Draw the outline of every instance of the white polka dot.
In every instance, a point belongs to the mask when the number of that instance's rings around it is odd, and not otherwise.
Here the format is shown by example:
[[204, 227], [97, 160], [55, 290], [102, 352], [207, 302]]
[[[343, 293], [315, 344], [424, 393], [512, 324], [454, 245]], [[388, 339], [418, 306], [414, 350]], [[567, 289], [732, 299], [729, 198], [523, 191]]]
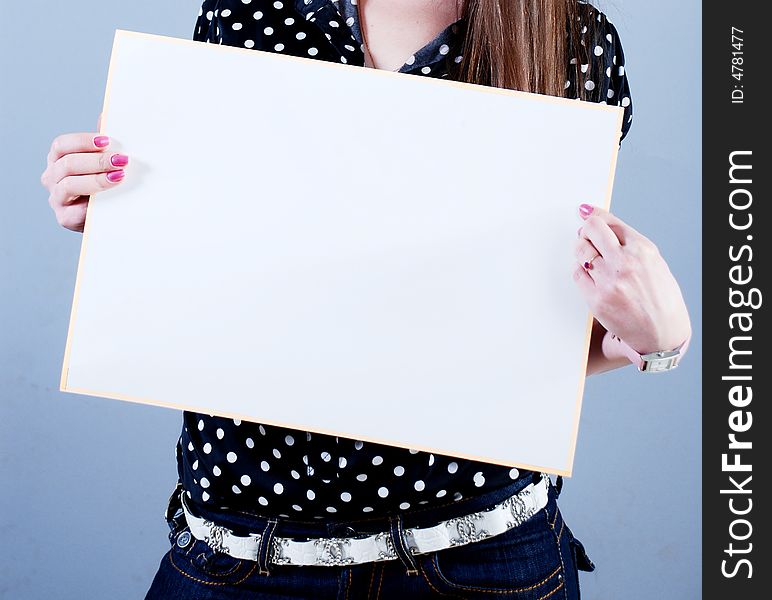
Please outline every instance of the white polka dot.
[[200, 485], [201, 487], [206, 489], [207, 488], [210, 486], [210, 483], [208, 479], [204, 477], [200, 479]]
[[405, 471], [404, 467], [400, 466], [398, 466], [394, 468], [394, 475], [399, 477], [400, 476], [404, 475]]
[[420, 480], [419, 480], [415, 482], [414, 487], [417, 491], [422, 491], [425, 489], [425, 485], [424, 481]]
[[339, 28], [340, 24], [336, 21], [335, 20], [331, 20], [329, 23], [330, 26], [334, 28]]
[[564, 89], [568, 89], [569, 88], [571, 84], [570, 80], [567, 80], [565, 83]]
[[620, 66], [618, 69], [618, 75], [620, 76], [624, 76], [625, 72], [625, 70], [624, 66]]
[[216, 476], [220, 476], [222, 473], [221, 469], [216, 465], [215, 465], [212, 470], [213, 474]]
[[400, 502], [399, 508], [402, 510], [406, 510], [410, 508], [410, 504], [407, 502], [402, 502], [401, 504]]
[[283, 3], [279, 1], [277, 1], [273, 3], [274, 8], [278, 9], [276, 10], [283, 8]]
[[365, 474], [360, 474], [356, 476], [356, 479], [361, 482], [363, 482], [367, 480], [367, 475]]
[[263, 13], [260, 11], [258, 11], [253, 14], [253, 18], [256, 20], [260, 20], [263, 16]]
[[345, 56], [341, 56], [340, 59], [340, 60], [343, 64], [347, 64], [348, 61], [347, 60]]
[[455, 57], [454, 61], [456, 64], [460, 64], [462, 62], [463, 58], [463, 56], [461, 55]]
[[318, 49], [314, 47], [310, 47], [307, 52], [310, 56], [314, 56], [318, 54]]
[[197, 460], [196, 459], [192, 465], [192, 469], [194, 470], [196, 470], [198, 469], [199, 461]]
[[329, 462], [331, 459], [332, 458], [330, 453], [326, 451], [325, 451], [321, 453], [321, 457], [324, 462]]
[[621, 103], [621, 104], [624, 108], [625, 107], [629, 106], [631, 102], [629, 97], [624, 97]]
[[234, 425], [239, 426], [241, 425], [242, 421], [238, 419], [233, 419], [233, 421]]
[[206, 443], [203, 448], [204, 453], [206, 454], [210, 454], [212, 449], [212, 447], [210, 443]]
[[254, 448], [254, 441], [253, 439], [248, 437], [246, 440], [246, 446], [251, 449]]
[[267, 472], [270, 470], [270, 466], [268, 462], [264, 460], [262, 460], [260, 465], [262, 470], [265, 472]]
[[342, 501], [346, 502], [350, 502], [352, 498], [351, 494], [347, 492], [343, 492], [340, 496]]
[[364, 444], [362, 441], [355, 441], [355, 443], [354, 445], [356, 450], [361, 450]]
[[362, 511], [366, 513], [372, 512], [373, 510], [373, 508], [368, 506], [364, 507], [363, 507]]
[[444, 44], [442, 45], [441, 45], [439, 49], [439, 53], [442, 55], [446, 55], [448, 54], [450, 49], [448, 45]]
[[241, 492], [240, 488], [238, 486], [234, 485], [232, 487], [233, 494], [240, 494]]
[[595, 89], [595, 84], [592, 80], [588, 80], [585, 84], [585, 88], [589, 91], [591, 91]]
[[340, 457], [338, 461], [338, 464], [339, 468], [345, 468], [347, 464], [347, 460], [343, 457]]
[[353, 17], [349, 17], [346, 21], [347, 26], [351, 27], [354, 23], [355, 21]]
[[216, 435], [218, 439], [223, 439], [224, 435], [224, 433], [223, 429], [219, 428], [216, 431]]
[[431, 68], [427, 66], [426, 66], [422, 68], [421, 71], [424, 74], [428, 74], [431, 72]]
[[428, 464], [429, 466], [433, 466], [434, 462], [435, 462], [435, 458], [433, 454], [431, 454], [429, 455]]
[[462, 499], [463, 497], [462, 493], [456, 492], [453, 497], [454, 501], [458, 501]]
[[610, 88], [607, 93], [607, 97], [609, 98], [613, 98], [614, 94], [615, 94], [614, 90]]
[[372, 463], [374, 466], [378, 466], [382, 464], [383, 462], [383, 458], [380, 456], [376, 456], [372, 458]]
[[509, 472], [509, 477], [514, 480], [518, 479], [520, 474], [518, 469], [516, 468], [512, 468]]
[[276, 483], [273, 488], [274, 493], [278, 495], [282, 494], [284, 490], [284, 486], [280, 483]]
[[594, 48], [594, 54], [599, 57], [600, 56], [602, 55], [604, 51], [602, 47], [598, 45]]
[[250, 4], [251, 2], [251, 0], [241, 0], [243, 4]]
[[382, 498], [386, 498], [389, 494], [389, 490], [385, 487], [380, 487], [378, 490], [378, 495]]
[[243, 27], [242, 23], [238, 22], [234, 22], [232, 25], [232, 29], [235, 31], [238, 31], [242, 29]]
[[474, 475], [473, 479], [475, 487], [482, 487], [485, 483], [485, 477], [484, 477], [482, 472], [478, 472]]
[[582, 64], [580, 68], [582, 73], [587, 73], [587, 72], [589, 68], [589, 64]]
[[231, 11], [230, 9], [226, 9], [221, 12], [221, 16], [225, 18], [229, 17], [231, 15]]
[[[345, 49], [349, 51], [354, 51], [355, 49], [355, 47], [348, 44], [344, 46]], [[354, 444], [361, 444], [361, 442], [357, 442]]]
[[206, 18], [211, 21], [213, 17], [214, 16], [213, 11], [208, 11], [206, 14]]
[[203, 493], [202, 491], [202, 500], [206, 502], [207, 501], [209, 500], [210, 496], [205, 490]]
[[407, 59], [405, 64], [409, 65], [413, 65], [415, 63], [416, 59], [415, 55], [412, 55]]
[[331, 506], [327, 506], [329, 507], [326, 507], [326, 511], [330, 513], [336, 513], [337, 511], [337, 509]]
[[264, 436], [266, 435], [266, 431], [262, 424], [257, 427], [259, 428], [259, 432]]
[[198, 423], [198, 430], [201, 431], [203, 430], [205, 425], [203, 420], [199, 420]]
[[613, 37], [611, 33], [609, 33], [606, 35], [606, 39], [610, 42], [613, 42]]
[[279, 459], [281, 458], [281, 454], [279, 450], [274, 448], [272, 452], [275, 458]]
[[237, 455], [233, 452], [229, 452], [226, 456], [226, 460], [230, 463], [234, 463], [237, 459]]
[[258, 499], [258, 503], [263, 506], [267, 506], [268, 505], [268, 501], [265, 497], [261, 496]]
[[192, 451], [191, 452], [194, 450], [194, 447], [191, 441], [190, 443], [189, 441], [188, 446], [188, 451]]
[[611, 67], [607, 67], [606, 71], [606, 75], [607, 77], [611, 77]]
[[446, 490], [442, 489], [444, 490], [440, 490], [436, 493], [436, 497], [438, 498], [441, 498], [445, 496], [447, 494]]
[[285, 25], [289, 26], [294, 24], [295, 22], [296, 21], [292, 18], [286, 18], [284, 22]]
[[298, 511], [298, 512], [302, 511], [302, 507], [296, 504], [292, 505], [293, 510]]
[[450, 474], [453, 474], [457, 472], [458, 468], [458, 464], [455, 462], [451, 462], [450, 464], [449, 462], [447, 469]]
[[242, 475], [240, 479], [241, 483], [245, 486], [249, 486], [251, 482], [251, 478], [247, 475]]
[[274, 31], [272, 27], [266, 27], [263, 31], [264, 34], [267, 35], [271, 35], [275, 32]]
[[409, 449], [409, 453], [415, 455], [413, 454], [417, 454], [419, 451], [415, 449]]
[[255, 46], [255, 42], [252, 40], [249, 39], [244, 42], [244, 46], [247, 48], [252, 48]]
[[306, 33], [301, 31], [302, 32], [298, 32], [295, 37], [296, 37], [297, 40], [302, 40], [306, 38], [307, 36], [307, 34]]
[[308, 490], [306, 495], [309, 500], [314, 500], [315, 496], [315, 492], [311, 490]]

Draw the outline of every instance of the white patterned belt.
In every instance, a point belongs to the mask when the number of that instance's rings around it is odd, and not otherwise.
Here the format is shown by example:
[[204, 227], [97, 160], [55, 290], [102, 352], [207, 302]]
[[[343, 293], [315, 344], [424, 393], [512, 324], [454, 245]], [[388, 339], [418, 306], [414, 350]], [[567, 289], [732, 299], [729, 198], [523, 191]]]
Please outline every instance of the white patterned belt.
[[[547, 505], [549, 480], [543, 473], [539, 482], [530, 484], [520, 491], [489, 509], [444, 521], [428, 528], [404, 528], [404, 544], [411, 554], [425, 554], [486, 539], [503, 533], [520, 525]], [[339, 566], [391, 560], [398, 558], [390, 532], [386, 531], [364, 537], [322, 538], [298, 540], [292, 538], [274, 537], [268, 554], [268, 562], [277, 565], [318, 566]], [[250, 534], [246, 537], [235, 535], [231, 530], [207, 520], [192, 515], [186, 504], [184, 491], [181, 495], [184, 514], [193, 537], [207, 543], [213, 550], [227, 554], [235, 558], [257, 561], [262, 538], [260, 534]]]

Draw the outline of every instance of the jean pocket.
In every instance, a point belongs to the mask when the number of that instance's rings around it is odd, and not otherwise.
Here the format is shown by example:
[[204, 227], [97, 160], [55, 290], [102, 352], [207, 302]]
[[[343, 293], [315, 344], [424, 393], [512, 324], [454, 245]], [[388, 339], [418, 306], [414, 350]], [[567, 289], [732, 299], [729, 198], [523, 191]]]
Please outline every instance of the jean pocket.
[[174, 567], [183, 575], [200, 583], [210, 585], [231, 585], [240, 583], [249, 577], [256, 571], [257, 562], [235, 558], [227, 554], [213, 550], [206, 542], [194, 538], [190, 533], [189, 529], [185, 528], [176, 535], [169, 553], [169, 559]]
[[527, 522], [504, 533], [485, 540], [447, 549], [422, 557], [421, 566], [428, 583], [441, 593], [470, 599], [479, 598], [490, 598], [492, 594], [525, 600], [535, 600], [552, 595], [564, 586], [564, 571], [560, 555], [545, 512], [541, 511]]

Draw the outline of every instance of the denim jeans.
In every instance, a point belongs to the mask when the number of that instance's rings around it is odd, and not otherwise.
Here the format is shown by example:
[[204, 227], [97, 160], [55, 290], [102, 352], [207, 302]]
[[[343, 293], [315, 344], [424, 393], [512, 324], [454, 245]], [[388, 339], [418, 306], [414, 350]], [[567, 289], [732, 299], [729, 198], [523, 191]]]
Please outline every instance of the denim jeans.
[[[167, 513], [171, 549], [163, 558], [145, 600], [184, 600], [300, 599], [329, 600], [448, 598], [511, 598], [521, 600], [574, 600], [580, 598], [578, 570], [593, 570], [594, 566], [564, 521], [556, 503], [559, 489], [550, 485], [547, 506], [521, 525], [492, 538], [428, 554], [412, 556], [413, 564], [405, 559], [338, 567], [322, 566], [315, 567], [279, 566], [238, 559], [212, 551], [207, 544], [192, 537], [173, 493]], [[197, 506], [198, 516], [228, 527], [237, 534], [272, 532], [275, 536], [300, 538], [353, 536], [389, 530], [394, 521], [381, 518], [329, 523], [271, 520], [243, 512], [213, 512]], [[435, 525], [438, 521], [489, 508], [515, 492], [529, 482], [515, 482], [512, 486], [437, 508], [407, 511], [397, 517], [399, 527], [417, 527]]]

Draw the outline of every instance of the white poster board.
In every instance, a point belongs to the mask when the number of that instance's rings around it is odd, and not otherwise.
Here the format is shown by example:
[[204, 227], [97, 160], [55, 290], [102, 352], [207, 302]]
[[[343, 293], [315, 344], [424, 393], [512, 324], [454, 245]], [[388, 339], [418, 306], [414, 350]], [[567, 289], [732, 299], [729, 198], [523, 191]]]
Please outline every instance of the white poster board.
[[110, 66], [101, 128], [131, 160], [125, 183], [92, 199], [84, 232], [61, 382], [64, 391], [173, 407], [569, 475], [573, 462], [592, 319], [571, 277], [580, 202], [609, 207], [622, 118], [619, 108], [118, 30]]

